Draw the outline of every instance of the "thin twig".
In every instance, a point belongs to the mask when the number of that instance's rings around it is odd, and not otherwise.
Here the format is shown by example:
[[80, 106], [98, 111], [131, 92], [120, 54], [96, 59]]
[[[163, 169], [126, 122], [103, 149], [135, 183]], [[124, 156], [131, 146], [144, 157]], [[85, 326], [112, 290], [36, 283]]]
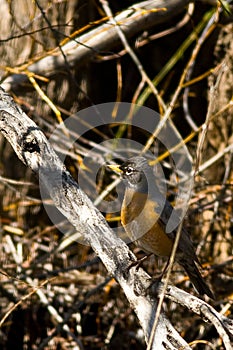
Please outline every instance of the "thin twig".
[[210, 99], [205, 123], [202, 126], [202, 132], [198, 141], [197, 146], [197, 151], [195, 168], [195, 172], [197, 172], [200, 167], [202, 151], [204, 143], [208, 129], [209, 124], [211, 120], [211, 118], [214, 113], [214, 111], [215, 107], [217, 90], [219, 86], [219, 84], [224, 72], [227, 68], [227, 67], [224, 62], [221, 67], [217, 76], [216, 83], [210, 87]]
[[[107, 0], [100, 0], [100, 4], [101, 3], [106, 14], [109, 18], [110, 23], [112, 23], [115, 27], [123, 45], [138, 69], [141, 75], [143, 80], [145, 80], [148, 85], [157, 99], [160, 106], [161, 105], [163, 109], [163, 110], [167, 110], [164, 102], [151, 80], [144, 69], [142, 64], [135, 53], [130, 46], [128, 42], [126, 37], [121, 28], [116, 21], [113, 16], [113, 14], [110, 8]], [[162, 10], [166, 10], [164, 9], [160, 9], [157, 11]]]
[[[217, 19], [215, 15], [210, 18], [205, 28], [198, 39], [195, 49], [191, 57], [191, 60], [187, 72], [185, 80], [188, 81], [191, 77], [195, 64], [198, 52], [199, 52], [203, 44], [217, 26], [217, 21], [218, 17], [217, 15]], [[191, 128], [196, 132], [198, 128], [196, 124], [193, 120], [190, 113], [189, 112], [188, 100], [190, 89], [188, 85], [184, 90], [183, 97], [183, 106], [185, 117], [187, 121]]]
[[159, 319], [160, 314], [162, 310], [162, 307], [166, 292], [168, 286], [169, 280], [175, 260], [175, 257], [179, 242], [183, 224], [183, 220], [178, 227], [171, 254], [169, 258], [169, 264], [167, 270], [167, 272], [163, 287], [161, 292], [159, 295], [159, 300], [157, 308], [153, 325], [148, 343], [147, 348], [147, 350], [152, 350], [155, 338], [155, 333], [158, 325]]

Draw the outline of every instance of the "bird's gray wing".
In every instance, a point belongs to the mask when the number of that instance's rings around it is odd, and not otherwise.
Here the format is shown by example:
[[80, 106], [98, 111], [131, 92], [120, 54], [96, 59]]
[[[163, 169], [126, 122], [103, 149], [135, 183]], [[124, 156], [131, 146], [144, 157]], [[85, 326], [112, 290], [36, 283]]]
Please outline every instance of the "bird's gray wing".
[[[177, 230], [181, 221], [178, 215], [179, 214], [176, 214], [175, 210], [171, 204], [166, 199], [166, 201], [163, 205], [162, 211], [160, 207], [161, 212], [159, 220], [160, 224], [163, 226], [165, 231], [169, 237], [171, 239], [174, 241], [176, 236]], [[182, 229], [178, 246], [178, 250], [177, 254], [179, 255], [179, 253], [184, 253], [184, 255], [188, 256], [193, 259], [197, 262], [199, 263], [198, 259], [194, 250], [193, 244], [191, 240], [190, 236], [186, 229], [183, 226]], [[175, 229], [171, 232], [166, 232], [166, 226], [172, 214], [173, 214], [174, 225]]]

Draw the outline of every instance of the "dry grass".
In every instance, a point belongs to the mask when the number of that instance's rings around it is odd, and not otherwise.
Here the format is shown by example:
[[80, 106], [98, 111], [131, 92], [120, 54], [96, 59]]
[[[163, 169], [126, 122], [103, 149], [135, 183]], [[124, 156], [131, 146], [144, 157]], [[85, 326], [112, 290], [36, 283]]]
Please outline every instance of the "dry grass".
[[[59, 228], [53, 225], [44, 209], [40, 195], [38, 180], [31, 171], [25, 168], [17, 158], [7, 142], [0, 135], [0, 227], [1, 231], [0, 250], [1, 263], [0, 286], [0, 349], [144, 349], [145, 345], [138, 322], [117, 283], [107, 276], [106, 270], [89, 247], [76, 242], [68, 243], [62, 248], [61, 243], [72, 231], [70, 225], [64, 220]], [[195, 39], [190, 38], [186, 48], [181, 45], [200, 23], [206, 28], [208, 22], [205, 17], [211, 7], [202, 4], [197, 6], [190, 21], [180, 30], [148, 43], [135, 51], [151, 79], [157, 83], [156, 88], [166, 107], [172, 101], [170, 115], [184, 140], [189, 135], [187, 146], [195, 161], [200, 160], [200, 170], [196, 175], [194, 188], [186, 224], [193, 238], [199, 256], [205, 267], [204, 274], [216, 293], [216, 299], [213, 303], [217, 310], [232, 318], [233, 274], [232, 214], [233, 158], [232, 75], [233, 69], [232, 24], [226, 24], [226, 17], [222, 14], [204, 35], [201, 30]], [[149, 93], [136, 67], [127, 54], [104, 60], [114, 52], [104, 52], [93, 55], [93, 60], [81, 66], [70, 67], [68, 63], [48, 77], [29, 79], [23, 83], [10, 89], [16, 100], [49, 137], [57, 125], [59, 118], [64, 119], [90, 105], [117, 100], [141, 103], [163, 113], [163, 107], [157, 97]], [[1, 47], [1, 76], [23, 71], [23, 65], [44, 56], [68, 35], [94, 21], [99, 21], [104, 14], [97, 3], [89, 1], [82, 5], [75, 1], [33, 2], [29, 1], [3, 2], [5, 17], [1, 19], [0, 28], [9, 28], [2, 35]], [[100, 144], [104, 139], [115, 138], [120, 132], [122, 137], [140, 141], [143, 149], [149, 138], [143, 131], [132, 129], [128, 126], [121, 131], [114, 124], [87, 132], [69, 151], [65, 162], [74, 177], [87, 184], [87, 193], [94, 201], [97, 195], [92, 193], [96, 185], [82, 162], [94, 144]], [[214, 349], [224, 349], [213, 327], [204, 326], [200, 318], [194, 316], [173, 303], [167, 302], [164, 307], [173, 324], [187, 341], [204, 340], [211, 343]], [[192, 292], [192, 288], [180, 268], [175, 265], [171, 283]], [[63, 129], [58, 138], [52, 140], [54, 146], [61, 155], [69, 146], [69, 131]], [[102, 169], [99, 173], [98, 193], [110, 183], [109, 174]], [[184, 17], [182, 13], [168, 24], [164, 24], [151, 29], [149, 35], [173, 26]], [[93, 155], [92, 162], [98, 167], [107, 159], [107, 145], [105, 150]], [[153, 258], [144, 265], [151, 274], [163, 265]], [[223, 59], [227, 66], [219, 82], [216, 84]], [[197, 343], [193, 349], [211, 349], [208, 344]], [[167, 180], [172, 181], [173, 177], [163, 160]], [[46, 10], [43, 16], [39, 4]], [[114, 53], [120, 51], [123, 47], [116, 47]], [[204, 134], [202, 124], [208, 128]], [[204, 44], [195, 40], [203, 38]], [[180, 48], [185, 52], [178, 56]], [[217, 9], [212, 9], [212, 14], [217, 13]], [[175, 198], [171, 189], [170, 198]], [[114, 0], [111, 6], [118, 6]], [[136, 38], [129, 43], [133, 46]], [[175, 64], [167, 66], [168, 61]], [[192, 82], [198, 76], [200, 80]], [[192, 83], [187, 87], [187, 80]], [[210, 114], [206, 120], [207, 110]], [[213, 106], [208, 108], [212, 100]]]

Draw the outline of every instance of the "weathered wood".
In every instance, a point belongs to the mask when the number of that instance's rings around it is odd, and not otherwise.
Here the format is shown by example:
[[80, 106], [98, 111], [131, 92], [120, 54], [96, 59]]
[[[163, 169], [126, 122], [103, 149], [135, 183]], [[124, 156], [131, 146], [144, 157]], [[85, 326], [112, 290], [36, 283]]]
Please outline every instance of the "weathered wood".
[[[110, 52], [115, 46], [120, 44], [120, 39], [116, 27], [107, 21], [86, 33], [75, 37], [62, 46], [62, 51], [57, 48], [53, 50], [45, 57], [32, 64], [27, 67], [28, 71], [41, 75], [47, 76], [59, 68], [66, 67], [67, 63], [72, 67], [76, 67], [88, 62], [92, 58], [105, 52]], [[128, 39], [149, 28], [158, 24], [165, 23], [183, 11], [186, 5], [192, 1], [189, 0], [147, 0], [131, 6], [114, 17], [115, 20]], [[13, 86], [22, 83], [28, 76], [21, 74], [14, 74], [2, 81], [2, 87], [8, 92]], [[66, 63], [63, 56], [66, 55]]]
[[[101, 213], [96, 209], [90, 200], [70, 175], [42, 132], [37, 126], [15, 103], [11, 97], [0, 87], [0, 131], [11, 144], [20, 160], [38, 174], [40, 179], [46, 187], [49, 194], [58, 210], [74, 225], [77, 231], [81, 232], [86, 242], [88, 242], [96, 253], [101, 259], [108, 271], [120, 284], [131, 306], [137, 315], [145, 335], [146, 340], [148, 341], [153, 324], [157, 303], [155, 299], [145, 293], [146, 289], [149, 284], [149, 276], [140, 268], [136, 271], [134, 267], [128, 271], [128, 267], [135, 258], [132, 252], [128, 249], [127, 245], [112, 232]], [[161, 312], [155, 335], [154, 349], [176, 349], [180, 347], [184, 349], [191, 349], [180, 336], [163, 313]]]

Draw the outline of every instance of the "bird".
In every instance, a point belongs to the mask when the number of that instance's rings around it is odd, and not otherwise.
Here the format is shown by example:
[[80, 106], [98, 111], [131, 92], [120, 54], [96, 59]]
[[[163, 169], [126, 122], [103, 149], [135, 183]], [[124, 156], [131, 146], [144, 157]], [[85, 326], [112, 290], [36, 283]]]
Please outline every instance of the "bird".
[[[135, 156], [125, 161], [121, 165], [115, 164], [107, 165], [111, 170], [119, 174], [125, 184], [125, 192], [121, 207], [121, 222], [129, 239], [147, 254], [153, 254], [159, 257], [170, 257], [174, 241], [178, 230], [174, 229], [172, 232], [166, 233], [166, 226], [172, 213], [175, 219], [179, 224], [179, 216], [173, 213], [174, 209], [170, 202], [164, 196], [156, 184], [155, 176], [152, 168], [145, 157], [141, 156]], [[199, 295], [206, 295], [214, 300], [214, 295], [200, 273], [199, 268], [201, 265], [195, 252], [194, 247], [187, 230], [182, 227], [175, 259], [183, 268], [186, 272], [195, 289]]]

